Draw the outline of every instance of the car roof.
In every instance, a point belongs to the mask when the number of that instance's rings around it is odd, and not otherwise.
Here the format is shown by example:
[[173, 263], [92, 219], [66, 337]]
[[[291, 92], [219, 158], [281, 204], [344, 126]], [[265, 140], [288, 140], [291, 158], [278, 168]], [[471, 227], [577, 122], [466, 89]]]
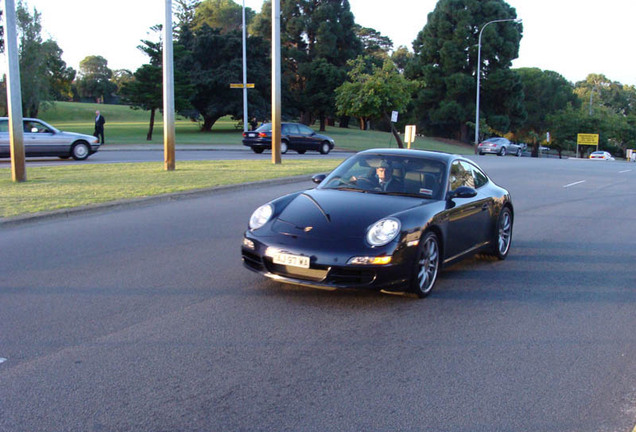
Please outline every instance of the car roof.
[[362, 155], [367, 154], [371, 154], [385, 156], [419, 157], [423, 157], [447, 163], [457, 159], [468, 160], [459, 155], [442, 152], [431, 151], [411, 149], [380, 148], [376, 149], [369, 149], [357, 153]]

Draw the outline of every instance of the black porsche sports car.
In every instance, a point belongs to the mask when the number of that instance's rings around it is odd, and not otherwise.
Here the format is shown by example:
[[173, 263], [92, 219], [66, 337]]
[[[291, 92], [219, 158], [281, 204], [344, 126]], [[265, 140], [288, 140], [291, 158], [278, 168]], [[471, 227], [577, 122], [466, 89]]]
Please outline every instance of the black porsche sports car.
[[[442, 267], [478, 252], [489, 253], [502, 260], [508, 255], [511, 244], [514, 212], [509, 192], [498, 186], [472, 161], [461, 156], [427, 151], [396, 149], [376, 149], [361, 152], [347, 159], [328, 175], [321, 174], [313, 177], [317, 187], [283, 196], [256, 209], [251, 217], [242, 242], [242, 260], [247, 268], [281, 282], [328, 289], [349, 288], [368, 288], [397, 292], [412, 291], [422, 298], [430, 293]], [[383, 187], [380, 181], [388, 178], [391, 187]]]

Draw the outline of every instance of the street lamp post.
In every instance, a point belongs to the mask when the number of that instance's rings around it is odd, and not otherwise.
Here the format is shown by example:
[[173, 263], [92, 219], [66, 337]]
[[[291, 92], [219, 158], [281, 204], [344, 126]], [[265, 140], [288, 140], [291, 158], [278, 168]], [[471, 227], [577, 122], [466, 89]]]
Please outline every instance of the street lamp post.
[[480, 93], [480, 79], [481, 57], [481, 41], [483, 30], [489, 25], [495, 23], [512, 21], [517, 22], [521, 22], [521, 19], [501, 19], [499, 20], [495, 20], [488, 22], [482, 26], [479, 33], [478, 44], [478, 50], [477, 73], [476, 71], [477, 79], [476, 99], [475, 132], [475, 138], [474, 142], [475, 148], [474, 150], [476, 154], [478, 152], [479, 136], [479, 125]]

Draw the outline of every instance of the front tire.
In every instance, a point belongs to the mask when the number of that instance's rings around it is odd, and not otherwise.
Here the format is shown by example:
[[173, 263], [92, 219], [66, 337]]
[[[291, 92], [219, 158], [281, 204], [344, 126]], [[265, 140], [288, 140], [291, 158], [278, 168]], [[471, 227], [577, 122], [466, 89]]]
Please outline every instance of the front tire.
[[413, 274], [411, 280], [411, 290], [421, 298], [424, 298], [431, 292], [436, 281], [440, 266], [440, 250], [438, 236], [433, 232], [427, 232], [420, 240], [417, 253], [415, 258]]
[[90, 154], [90, 148], [87, 143], [83, 142], [79, 142], [74, 144], [71, 150], [71, 155], [73, 159], [78, 161], [81, 160], [85, 160]]
[[327, 142], [323, 142], [321, 145], [319, 152], [324, 155], [329, 153], [331, 149], [330, 144]]
[[512, 239], [513, 221], [512, 211], [508, 207], [504, 207], [500, 213], [498, 220], [493, 243], [492, 255], [501, 260], [505, 260], [509, 252]]

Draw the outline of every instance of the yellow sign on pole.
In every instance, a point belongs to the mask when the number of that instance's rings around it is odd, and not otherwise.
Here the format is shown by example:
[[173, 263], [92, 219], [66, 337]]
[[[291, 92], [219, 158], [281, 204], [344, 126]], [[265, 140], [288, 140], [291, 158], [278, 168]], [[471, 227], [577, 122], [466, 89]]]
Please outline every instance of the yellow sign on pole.
[[415, 141], [416, 131], [416, 126], [414, 125], [406, 125], [405, 132], [405, 139], [407, 142], [407, 148], [411, 149], [411, 143]]
[[599, 134], [590, 134], [580, 133], [578, 134], [577, 135], [577, 144], [580, 145], [591, 145], [598, 146], [599, 140]]
[[[230, 88], [243, 88], [243, 84], [241, 83], [231, 83], [230, 86]], [[248, 83], [244, 86], [247, 88], [255, 88], [255, 84], [253, 83]]]

